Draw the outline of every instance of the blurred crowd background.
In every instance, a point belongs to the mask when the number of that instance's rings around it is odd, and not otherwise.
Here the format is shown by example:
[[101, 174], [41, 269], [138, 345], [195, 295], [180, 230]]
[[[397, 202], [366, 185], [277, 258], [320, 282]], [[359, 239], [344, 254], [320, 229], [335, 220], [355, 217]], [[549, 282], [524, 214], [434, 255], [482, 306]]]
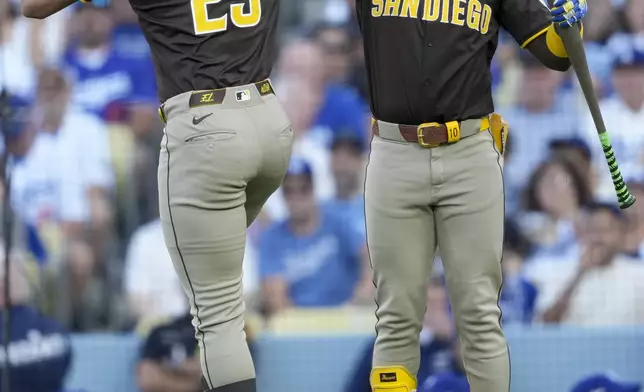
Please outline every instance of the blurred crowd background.
[[[13, 265], [12, 276], [13, 343], [32, 345], [9, 358], [15, 371], [13, 392], [59, 391], [75, 357], [70, 337], [94, 336], [98, 332], [140, 337], [134, 381], [142, 391], [199, 391], [199, 369], [188, 305], [165, 248], [158, 216], [156, 172], [162, 124], [158, 117], [155, 80], [149, 49], [127, 0], [100, 1], [68, 9], [44, 21], [23, 19], [16, 1], [0, 0], [0, 80], [8, 113], [3, 123], [3, 151], [12, 153], [10, 192], [13, 211]], [[644, 0], [590, 0], [584, 36], [593, 77], [621, 169], [639, 203], [620, 212], [593, 123], [572, 72], [560, 73], [546, 69], [503, 33], [491, 71], [496, 107], [510, 125], [505, 171], [507, 216], [503, 268], [506, 282], [500, 300], [505, 328], [539, 329], [545, 324], [597, 329], [618, 327], [641, 331], [644, 326]], [[351, 0], [282, 0], [281, 51], [271, 80], [291, 119], [295, 135], [294, 158], [285, 182], [250, 229], [244, 263], [244, 289], [249, 311], [247, 326], [250, 343], [270, 334], [319, 336], [373, 333], [373, 288], [368, 271], [362, 190], [371, 134], [367, 87], [359, 33]], [[462, 377], [449, 306], [442, 278], [439, 249], [429, 287], [419, 381], [436, 388], [435, 378], [446, 372]], [[351, 352], [351, 366], [341, 375], [347, 392], [367, 392], [371, 339]], [[316, 369], [316, 352], [298, 360]], [[253, 352], [262, 357], [261, 344]], [[33, 378], [36, 370], [47, 376]]]

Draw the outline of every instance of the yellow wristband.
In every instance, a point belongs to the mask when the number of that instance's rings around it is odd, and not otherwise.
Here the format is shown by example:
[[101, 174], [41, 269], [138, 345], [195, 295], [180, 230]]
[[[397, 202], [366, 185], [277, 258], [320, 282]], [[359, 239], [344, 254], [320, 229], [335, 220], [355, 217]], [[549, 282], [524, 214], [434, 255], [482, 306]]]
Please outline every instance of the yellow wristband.
[[80, 0], [80, 2], [85, 3], [90, 3], [93, 1], [91, 0]]

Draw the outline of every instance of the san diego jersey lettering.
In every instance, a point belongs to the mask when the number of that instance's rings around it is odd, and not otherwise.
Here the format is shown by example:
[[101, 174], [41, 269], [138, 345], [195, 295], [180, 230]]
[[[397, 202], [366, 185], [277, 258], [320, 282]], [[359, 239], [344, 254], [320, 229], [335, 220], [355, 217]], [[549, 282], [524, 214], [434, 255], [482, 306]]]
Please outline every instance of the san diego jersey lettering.
[[440, 122], [480, 118], [494, 111], [492, 99], [490, 63], [497, 47], [499, 28], [504, 27], [521, 45], [551, 24], [550, 11], [538, 0], [356, 0], [357, 14], [363, 37], [368, 76], [370, 80], [370, 101], [372, 112], [377, 119], [395, 123], [416, 125], [429, 122]]

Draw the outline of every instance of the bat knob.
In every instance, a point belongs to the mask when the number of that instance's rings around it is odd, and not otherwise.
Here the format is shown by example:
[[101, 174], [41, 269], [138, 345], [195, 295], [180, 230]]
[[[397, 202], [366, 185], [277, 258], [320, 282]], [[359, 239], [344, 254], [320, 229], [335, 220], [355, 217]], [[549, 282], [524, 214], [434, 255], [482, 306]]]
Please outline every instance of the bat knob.
[[621, 201], [619, 206], [622, 210], [630, 207], [634, 204], [636, 200], [633, 196], [629, 194], [628, 198], [624, 201], [622, 203]]

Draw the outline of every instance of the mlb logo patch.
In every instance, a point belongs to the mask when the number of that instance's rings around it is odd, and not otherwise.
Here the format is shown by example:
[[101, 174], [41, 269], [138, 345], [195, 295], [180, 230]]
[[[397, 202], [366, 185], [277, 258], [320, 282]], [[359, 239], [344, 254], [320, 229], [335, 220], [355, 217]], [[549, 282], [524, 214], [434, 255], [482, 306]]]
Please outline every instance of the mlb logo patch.
[[236, 100], [239, 102], [247, 101], [250, 100], [250, 91], [248, 90], [243, 90], [235, 93], [236, 95]]

